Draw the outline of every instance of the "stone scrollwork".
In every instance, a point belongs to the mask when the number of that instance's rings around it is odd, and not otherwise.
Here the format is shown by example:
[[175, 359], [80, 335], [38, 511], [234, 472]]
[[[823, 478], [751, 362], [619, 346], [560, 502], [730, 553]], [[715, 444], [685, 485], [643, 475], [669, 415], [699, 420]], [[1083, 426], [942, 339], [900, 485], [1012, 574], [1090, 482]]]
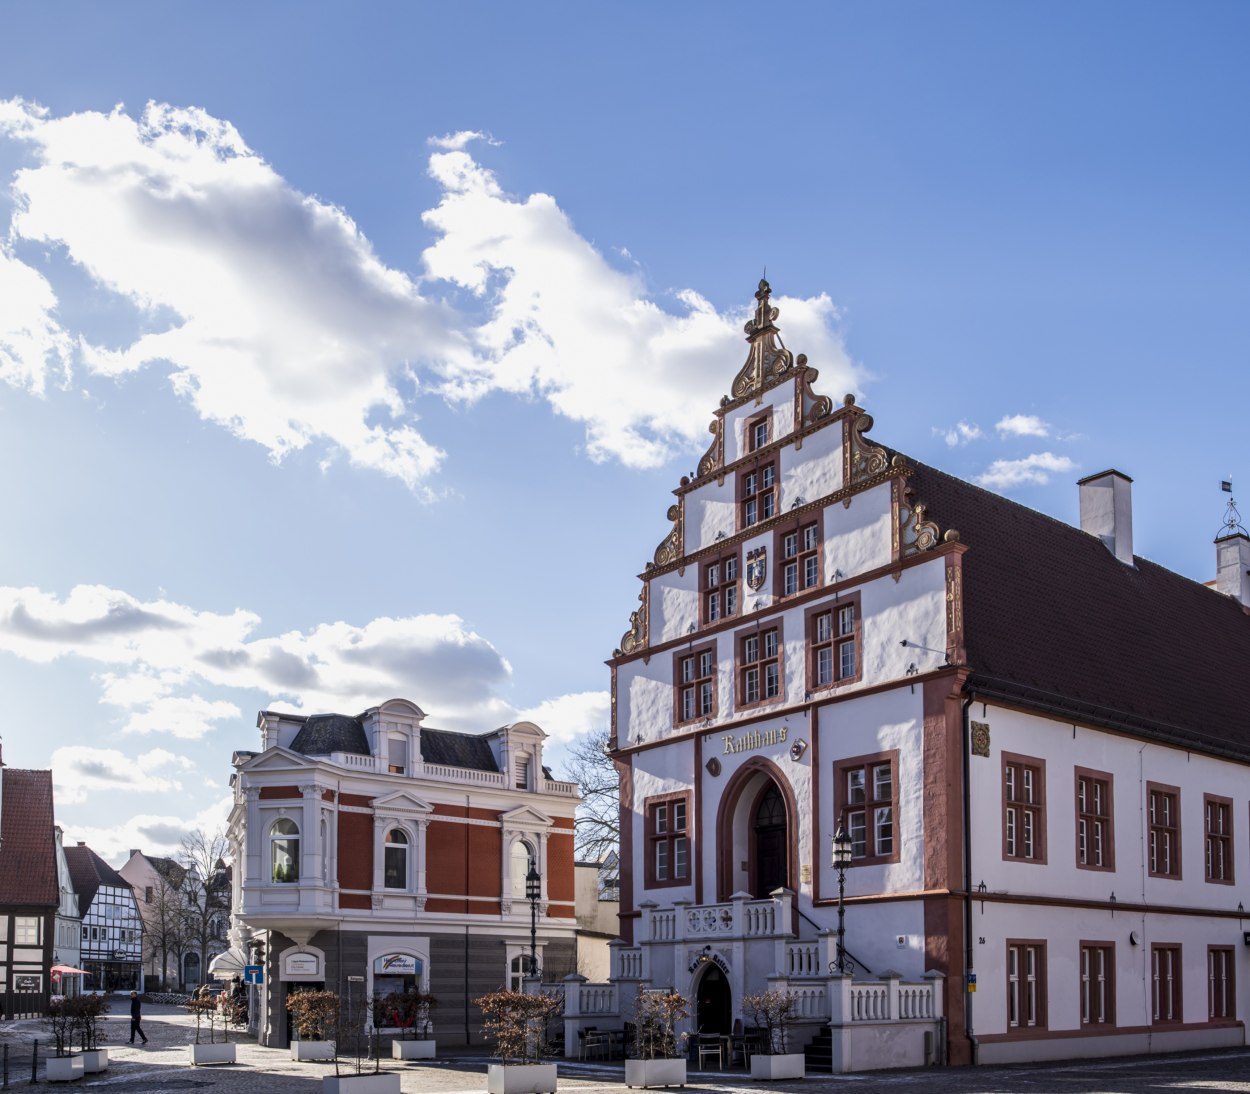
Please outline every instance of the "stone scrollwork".
[[888, 465], [888, 457], [884, 449], [869, 442], [864, 436], [873, 426], [874, 422], [872, 416], [865, 413], [858, 413], [848, 419], [847, 427], [848, 471], [848, 482], [852, 484], [863, 480], [884, 471]]
[[812, 387], [819, 374], [815, 369], [807, 367], [807, 355], [799, 354], [795, 362], [799, 373], [795, 388], [795, 420], [801, 427], [812, 424], [832, 414], [832, 400], [827, 396], [816, 395]]
[[709, 430], [713, 435], [713, 440], [709, 448], [701, 458], [697, 466], [696, 475], [700, 478], [710, 474], [723, 466], [724, 460], [724, 447], [723, 442], [724, 426], [723, 419], [717, 418], [709, 426]]
[[934, 522], [926, 519], [926, 505], [922, 503], [913, 503], [909, 493], [899, 507], [899, 518], [902, 554], [907, 555], [930, 550], [939, 543], [940, 535], [938, 525]]
[[757, 305], [754, 317], [746, 323], [744, 328], [750, 348], [747, 360], [733, 382], [731, 389], [731, 398], [738, 399], [758, 392], [772, 380], [784, 375], [794, 367], [794, 356], [783, 345], [775, 321], [779, 315], [779, 309], [770, 304], [771, 286], [762, 278], [755, 296]]
[[656, 549], [653, 560], [658, 567], [678, 560], [684, 552], [682, 531], [681, 508], [680, 504], [674, 504], [667, 510], [667, 519], [673, 523], [672, 529]]
[[640, 607], [630, 614], [630, 629], [622, 636], [621, 645], [616, 652], [617, 656], [626, 655], [636, 652], [648, 645], [648, 626], [649, 584], [645, 582], [639, 596]]

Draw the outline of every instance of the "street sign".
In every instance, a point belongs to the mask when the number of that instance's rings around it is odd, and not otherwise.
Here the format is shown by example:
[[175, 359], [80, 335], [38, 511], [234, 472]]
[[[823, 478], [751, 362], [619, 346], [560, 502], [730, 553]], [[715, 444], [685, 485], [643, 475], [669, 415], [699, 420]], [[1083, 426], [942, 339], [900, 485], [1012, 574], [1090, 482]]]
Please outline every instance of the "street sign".
[[245, 983], [256, 985], [260, 985], [264, 983], [263, 972], [263, 966], [259, 965], [246, 965], [243, 971], [243, 978]]
[[975, 993], [977, 989], [977, 975], [974, 971], [967, 974], [967, 991], [970, 993]]

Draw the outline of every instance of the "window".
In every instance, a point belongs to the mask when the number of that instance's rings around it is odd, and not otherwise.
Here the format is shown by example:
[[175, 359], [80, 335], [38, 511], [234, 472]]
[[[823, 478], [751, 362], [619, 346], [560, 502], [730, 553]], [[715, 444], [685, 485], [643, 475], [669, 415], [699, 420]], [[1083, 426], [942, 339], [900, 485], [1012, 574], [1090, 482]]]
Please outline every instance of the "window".
[[1077, 767], [1075, 772], [1076, 784], [1076, 860], [1079, 868], [1102, 870], [1114, 870], [1113, 816], [1112, 799], [1112, 775]]
[[526, 754], [521, 754], [516, 758], [514, 766], [514, 784], [516, 789], [528, 789], [530, 784], [530, 757]]
[[1045, 820], [1045, 766], [1043, 760], [1003, 753], [1003, 855], [1005, 859], [1037, 863], [1046, 863]]
[[39, 917], [21, 916], [16, 916], [14, 920], [14, 945], [33, 946], [41, 945], [42, 940], [41, 933], [42, 921]]
[[511, 872], [511, 890], [514, 899], [527, 899], [526, 880], [531, 869], [536, 869], [536, 860], [533, 846], [524, 840], [517, 840], [512, 846], [510, 858]]
[[778, 596], [785, 597], [817, 587], [820, 583], [820, 535], [818, 522], [812, 521], [808, 523], [777, 532], [775, 551], [779, 561], [776, 592]]
[[272, 881], [279, 883], [293, 883], [299, 881], [299, 828], [290, 818], [280, 818], [271, 825], [270, 834]]
[[88, 928], [85, 924], [81, 930], [81, 934], [83, 942], [88, 940]]
[[387, 831], [384, 847], [384, 871], [383, 886], [389, 889], [406, 889], [408, 874], [408, 851], [409, 839], [407, 833], [398, 828]]
[[898, 752], [893, 751], [841, 761], [835, 765], [835, 808], [851, 839], [852, 865], [899, 861], [895, 836], [896, 808], [895, 781], [897, 777]]
[[388, 756], [388, 773], [404, 774], [407, 769], [407, 742], [401, 738], [389, 738], [387, 742]]
[[690, 876], [690, 846], [688, 828], [688, 795], [683, 795], [647, 801], [648, 864], [648, 883], [652, 885], [672, 885], [687, 882]]
[[1236, 1016], [1234, 970], [1234, 950], [1230, 947], [1213, 947], [1208, 947], [1208, 1016], [1210, 1020], [1234, 1020]]
[[716, 712], [716, 657], [714, 644], [698, 649], [692, 649], [674, 656], [674, 677], [676, 681], [675, 702], [675, 723], [679, 724], [714, 716]]
[[154, 896], [154, 888], [151, 886], [146, 886], [144, 890], [144, 899], [145, 903], [150, 904], [153, 902]]
[[765, 629], [739, 633], [736, 637], [738, 652], [737, 675], [738, 681], [737, 706], [743, 707], [752, 705], [780, 697], [782, 693], [781, 674], [782, 646], [780, 624]]
[[1080, 1001], [1082, 1026], [1115, 1025], [1114, 991], [1115, 977], [1114, 944], [1104, 942], [1080, 944]]
[[770, 462], [740, 474], [740, 527], [746, 528], [769, 519], [774, 515], [776, 500], [776, 464]]
[[810, 690], [853, 682], [860, 679], [862, 669], [859, 594], [835, 601], [832, 605], [823, 605], [806, 612], [808, 647], [808, 685]]
[[1204, 795], [1205, 830], [1205, 875], [1208, 882], [1230, 884], [1234, 883], [1234, 864], [1232, 842], [1232, 801], [1228, 798]]
[[1181, 946], [1168, 944], [1155, 944], [1151, 950], [1152, 990], [1152, 1018], [1154, 1024], [1180, 1023], [1183, 1019], [1181, 985]]
[[1012, 1029], [1046, 1029], [1046, 976], [1045, 943], [1038, 941], [1021, 941], [1009, 940], [1007, 946], [1008, 1027]]
[[772, 425], [771, 410], [747, 420], [745, 428], [746, 451], [753, 452], [766, 446], [771, 440]]
[[1149, 841], [1149, 872], [1151, 876], [1180, 880], [1181, 876], [1179, 801], [1180, 793], [1179, 788], [1147, 782], [1147, 797]]
[[701, 606], [703, 624], [710, 624], [724, 617], [731, 617], [737, 614], [739, 591], [738, 581], [739, 571], [738, 557], [736, 553], [723, 556], [704, 564]]
[[518, 992], [523, 991], [524, 979], [529, 975], [530, 959], [528, 954], [514, 956], [509, 964], [509, 987], [511, 991]]

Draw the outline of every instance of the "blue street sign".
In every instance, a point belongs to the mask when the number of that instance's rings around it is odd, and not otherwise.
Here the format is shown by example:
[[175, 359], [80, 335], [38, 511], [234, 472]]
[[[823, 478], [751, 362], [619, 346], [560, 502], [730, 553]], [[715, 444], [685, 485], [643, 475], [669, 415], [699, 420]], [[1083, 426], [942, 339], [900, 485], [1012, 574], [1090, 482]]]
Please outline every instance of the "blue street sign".
[[259, 965], [246, 965], [243, 971], [243, 978], [245, 983], [256, 985], [260, 985], [264, 983], [263, 972], [263, 967]]

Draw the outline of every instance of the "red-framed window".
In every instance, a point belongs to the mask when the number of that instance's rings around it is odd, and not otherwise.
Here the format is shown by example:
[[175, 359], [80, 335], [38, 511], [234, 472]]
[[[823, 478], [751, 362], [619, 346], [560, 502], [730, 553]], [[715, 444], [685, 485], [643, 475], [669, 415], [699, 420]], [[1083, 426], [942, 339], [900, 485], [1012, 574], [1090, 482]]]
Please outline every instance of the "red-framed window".
[[775, 461], [768, 461], [738, 472], [739, 492], [739, 528], [748, 528], [771, 518], [776, 513], [777, 467]]
[[1002, 771], [1003, 789], [1003, 858], [1007, 860], [1043, 864], [1047, 861], [1046, 824], [1045, 761], [1035, 758], [1003, 753]]
[[735, 635], [736, 650], [737, 708], [744, 708], [774, 701], [784, 697], [783, 662], [784, 645], [781, 622], [740, 632]]
[[725, 618], [735, 617], [738, 613], [741, 593], [739, 554], [735, 551], [704, 562], [701, 571], [701, 621], [704, 626]]
[[1180, 1024], [1183, 1019], [1182, 972], [1182, 947], [1175, 944], [1153, 944], [1151, 948], [1152, 1008], [1152, 1025]]
[[1039, 940], [1009, 940], [1007, 942], [1007, 1006], [1008, 1028], [1014, 1030], [1045, 1029], [1047, 1024], [1047, 985], [1046, 942]]
[[675, 706], [674, 717], [675, 724], [682, 724], [716, 716], [716, 673], [717, 667], [715, 642], [700, 647], [687, 649], [674, 655]]
[[647, 887], [664, 887], [688, 883], [691, 874], [689, 824], [690, 796], [687, 792], [647, 799], [645, 803], [647, 859]]
[[1180, 808], [1180, 792], [1179, 787], [1147, 782], [1148, 865], [1150, 876], [1178, 880], [1182, 877]]
[[774, 550], [776, 562], [774, 591], [776, 596], [784, 598], [819, 587], [821, 583], [821, 549], [822, 541], [820, 521], [814, 518], [779, 529], [775, 536]]
[[1113, 777], [1108, 773], [1078, 767], [1075, 772], [1076, 828], [1076, 863], [1079, 868], [1094, 870], [1114, 870]]
[[1232, 799], [1208, 794], [1204, 798], [1205, 856], [1205, 877], [1208, 882], [1234, 884], [1234, 865]]
[[862, 675], [862, 622], [859, 593], [854, 593], [807, 610], [805, 614], [808, 654], [807, 678], [810, 691], [858, 681]]
[[1082, 1026], [1115, 1026], [1115, 948], [1112, 942], [1084, 942], [1080, 943], [1079, 962], [1080, 986], [1080, 1020]]
[[852, 865], [866, 865], [899, 861], [898, 814], [898, 750], [889, 750], [875, 754], [850, 758], [836, 762], [834, 768], [835, 803], [836, 817], [842, 821], [851, 840]]
[[767, 446], [773, 439], [772, 407], [763, 412], [747, 419], [744, 424], [744, 451], [749, 453], [757, 451]]
[[1233, 947], [1221, 946], [1209, 946], [1207, 957], [1208, 999], [1208, 1018], [1212, 1021], [1231, 1021], [1236, 1019], [1235, 980], [1235, 951]]

